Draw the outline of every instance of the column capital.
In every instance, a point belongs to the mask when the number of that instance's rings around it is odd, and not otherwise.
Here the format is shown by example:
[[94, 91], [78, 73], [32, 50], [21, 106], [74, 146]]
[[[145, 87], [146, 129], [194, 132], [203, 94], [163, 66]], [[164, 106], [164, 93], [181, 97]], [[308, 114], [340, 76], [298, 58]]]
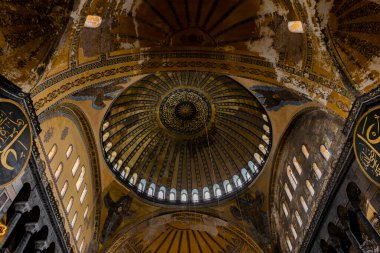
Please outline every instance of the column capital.
[[31, 209], [30, 204], [26, 201], [22, 202], [18, 202], [14, 204], [15, 206], [16, 213], [17, 212], [22, 213], [29, 212]]
[[35, 242], [35, 249], [41, 251], [42, 251], [48, 248], [48, 244], [46, 240], [39, 240]]
[[35, 222], [31, 223], [26, 223], [25, 226], [25, 230], [30, 233], [33, 234], [39, 230], [40, 228], [39, 224], [38, 222]]

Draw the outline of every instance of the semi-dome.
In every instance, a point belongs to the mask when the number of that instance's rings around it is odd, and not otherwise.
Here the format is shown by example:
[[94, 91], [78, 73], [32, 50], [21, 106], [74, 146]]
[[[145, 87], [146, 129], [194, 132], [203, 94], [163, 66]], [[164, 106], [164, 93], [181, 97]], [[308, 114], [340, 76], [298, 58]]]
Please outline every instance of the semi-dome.
[[270, 151], [271, 143], [271, 126], [265, 110], [253, 94], [233, 79], [224, 76], [188, 71], [190, 72], [163, 72], [148, 76], [129, 86], [112, 104], [105, 117], [101, 133], [104, 156], [110, 168], [120, 181], [139, 195], [156, 202], [182, 204], [193, 203], [191, 204], [207, 203], [226, 198], [247, 186], [260, 172]]

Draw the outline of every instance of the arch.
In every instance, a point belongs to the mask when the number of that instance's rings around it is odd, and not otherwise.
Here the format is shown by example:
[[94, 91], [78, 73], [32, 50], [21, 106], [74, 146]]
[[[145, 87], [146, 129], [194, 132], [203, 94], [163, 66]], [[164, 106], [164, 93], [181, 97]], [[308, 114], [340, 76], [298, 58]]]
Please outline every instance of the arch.
[[295, 240], [297, 239], [298, 235], [292, 223], [290, 227], [291, 229], [291, 231]]
[[208, 187], [204, 187], [203, 190], [203, 199], [206, 200], [210, 200], [211, 198], [210, 192]]
[[102, 138], [103, 142], [104, 142], [109, 138], [110, 134], [109, 132], [105, 132], [107, 133], [103, 134]]
[[82, 204], [87, 194], [88, 189], [87, 188], [87, 184], [85, 184], [82, 192], [80, 198], [80, 203]]
[[309, 208], [306, 202], [303, 197], [304, 196], [300, 196], [300, 201], [303, 208], [306, 214], [307, 211], [308, 213]]
[[87, 204], [84, 212], [83, 217], [85, 219], [86, 219], [88, 214], [89, 207]]
[[290, 182], [294, 190], [295, 190], [298, 184], [298, 182], [289, 164], [287, 167], [287, 175]]
[[223, 183], [224, 187], [226, 193], [229, 193], [233, 191], [232, 185], [230, 184], [229, 180], [225, 180]]
[[105, 147], [105, 151], [108, 152], [112, 147], [113, 146], [111, 142], [108, 142]]
[[143, 192], [145, 191], [146, 184], [146, 180], [145, 179], [141, 179], [138, 185], [138, 191]]
[[244, 168], [242, 170], [241, 168], [241, 173], [245, 181], [247, 182], [251, 180], [251, 176], [249, 172]]
[[270, 140], [268, 136], [264, 134], [262, 136], [262, 140], [269, 145], [270, 144]]
[[313, 186], [312, 185], [309, 180], [306, 180], [306, 186], [310, 193], [312, 197], [313, 196], [315, 195], [315, 191]]
[[240, 188], [238, 187], [242, 187], [242, 182], [239, 176], [238, 175], [234, 175], [233, 178], [233, 182], [234, 180], [235, 187]]
[[286, 237], [286, 241], [289, 251], [292, 252], [293, 248], [293, 247], [289, 238], [288, 237], [287, 235]]
[[80, 237], [82, 228], [82, 227], [81, 225], [78, 229], [78, 230], [75, 237], [75, 241], [78, 241]]
[[49, 151], [48, 154], [48, 161], [51, 162], [55, 156], [57, 151], [57, 146], [58, 145], [54, 144], [53, 145]]
[[110, 158], [109, 157], [109, 162], [112, 163], [116, 157], [117, 156], [117, 152], [116, 151], [112, 151]]
[[54, 174], [54, 178], [57, 180], [58, 180], [63, 170], [63, 166], [62, 161], [58, 166]]
[[137, 181], [137, 175], [135, 172], [130, 178], [129, 182], [131, 183], [129, 184], [135, 185]]
[[154, 197], [155, 191], [155, 184], [153, 183], [151, 183], [148, 189], [148, 191], [147, 195], [152, 197], [153, 195]]
[[170, 191], [169, 198], [170, 201], [175, 201], [176, 199], [176, 189], [172, 188]]
[[300, 227], [302, 227], [303, 223], [302, 219], [297, 210], [295, 212], [296, 219], [299, 226]]
[[192, 192], [192, 201], [196, 203], [199, 202], [199, 194], [197, 189], [193, 189]]
[[306, 146], [304, 145], [302, 145], [302, 149], [301, 147], [302, 152], [306, 159], [308, 159], [310, 154], [309, 153], [309, 152]]
[[264, 156], [267, 152], [267, 149], [263, 146], [265, 145], [259, 144], [259, 149], [262, 153]]
[[69, 213], [72, 207], [73, 203], [73, 197], [71, 196], [69, 200], [68, 205], [66, 207], [66, 212]]
[[71, 224], [70, 224], [72, 228], [75, 226], [77, 219], [78, 214], [76, 211], [71, 221]]
[[264, 160], [258, 153], [254, 153], [254, 157], [256, 160], [260, 165], [263, 164]]
[[130, 169], [127, 165], [121, 172], [120, 174], [121, 178], [125, 178], [123, 179], [127, 178], [128, 174], [129, 176]]
[[70, 144], [66, 152], [66, 158], [68, 159], [71, 155], [73, 150], [73, 146]]
[[109, 121], [108, 123], [107, 121], [103, 123], [102, 130], [106, 130], [109, 126]]
[[80, 245], [79, 250], [79, 252], [82, 252], [84, 244], [85, 238], [83, 238]]
[[84, 180], [85, 174], [85, 166], [82, 166], [81, 168], [81, 172], [76, 183], [76, 189], [78, 192]]
[[325, 145], [322, 144], [320, 147], [320, 152], [322, 156], [323, 156], [326, 161], [329, 161], [331, 157], [331, 153], [329, 151], [325, 146]]
[[62, 197], [64, 197], [68, 189], [68, 181], [66, 180], [62, 188], [61, 189], [60, 193]]
[[322, 177], [322, 173], [320, 169], [319, 168], [316, 163], [313, 163], [312, 166], [314, 172], [317, 177], [317, 179], [320, 179]]
[[181, 202], [187, 202], [188, 201], [188, 197], [187, 190], [186, 189], [182, 189], [181, 192]]
[[259, 173], [259, 171], [256, 165], [251, 161], [250, 162], [249, 160], [248, 165], [251, 170], [253, 174], [254, 175]]
[[361, 191], [357, 184], [353, 182], [349, 182], [347, 185], [346, 189], [346, 193], [348, 198], [351, 202], [356, 202], [356, 203], [360, 202], [361, 196]]
[[287, 207], [285, 203], [283, 201], [282, 206], [282, 208], [285, 215], [287, 218], [289, 216], [289, 212]]
[[79, 168], [80, 164], [80, 157], [78, 156], [72, 168], [72, 174], [74, 177], [76, 173]]
[[218, 198], [222, 196], [222, 192], [219, 185], [218, 184], [214, 184], [213, 187], [214, 195], [217, 199]]
[[166, 192], [166, 188], [163, 186], [161, 186], [158, 193], [158, 199], [163, 200], [165, 199]]

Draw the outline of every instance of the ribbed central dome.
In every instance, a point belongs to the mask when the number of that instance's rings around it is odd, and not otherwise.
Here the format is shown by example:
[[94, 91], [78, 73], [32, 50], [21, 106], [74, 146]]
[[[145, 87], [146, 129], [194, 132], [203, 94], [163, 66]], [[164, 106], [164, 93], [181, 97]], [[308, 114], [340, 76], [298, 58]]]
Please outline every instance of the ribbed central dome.
[[270, 151], [271, 129], [267, 114], [256, 98], [247, 90], [234, 80], [226, 76], [217, 76], [207, 73], [198, 73], [190, 72], [165, 72], [147, 76], [129, 87], [116, 99], [105, 116], [102, 133], [104, 154], [107, 162], [114, 173], [124, 184], [146, 199], [167, 204], [206, 203], [230, 196], [234, 191], [242, 189], [258, 175]]

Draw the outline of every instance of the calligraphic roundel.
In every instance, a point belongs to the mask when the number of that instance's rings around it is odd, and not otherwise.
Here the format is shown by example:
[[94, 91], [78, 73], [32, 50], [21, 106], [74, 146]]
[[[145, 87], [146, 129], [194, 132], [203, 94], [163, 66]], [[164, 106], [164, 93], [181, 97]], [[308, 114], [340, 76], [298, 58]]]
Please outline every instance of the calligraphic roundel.
[[373, 182], [378, 186], [380, 186], [380, 105], [367, 112], [362, 116], [357, 124], [354, 134], [354, 149], [357, 161], [366, 176]]
[[31, 126], [27, 115], [21, 106], [12, 100], [0, 98], [0, 172], [0, 188], [10, 183], [18, 177], [21, 173], [28, 163], [31, 152], [32, 138]]

